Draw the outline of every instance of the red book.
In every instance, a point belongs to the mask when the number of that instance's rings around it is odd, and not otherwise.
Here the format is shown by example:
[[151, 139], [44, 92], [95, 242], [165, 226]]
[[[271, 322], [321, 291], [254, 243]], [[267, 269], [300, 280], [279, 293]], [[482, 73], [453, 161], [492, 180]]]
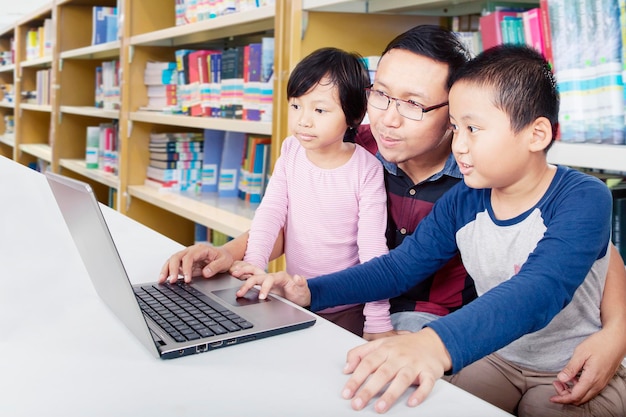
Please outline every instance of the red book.
[[211, 54], [211, 51], [207, 50], [197, 50], [188, 54], [189, 74], [189, 89], [190, 93], [189, 110], [191, 116], [199, 116], [203, 115], [203, 109], [202, 111], [200, 88], [201, 81], [208, 78], [208, 72], [201, 74], [200, 71], [206, 70], [206, 66], [202, 65], [201, 61], [206, 62], [207, 56]]
[[485, 50], [497, 45], [502, 44], [503, 40], [501, 27], [501, 23], [505, 16], [517, 17], [519, 13], [513, 12], [496, 10], [486, 15], [480, 17], [479, 22], [479, 27], [481, 35], [483, 48]]
[[539, 6], [540, 12], [541, 21], [543, 37], [543, 48], [544, 56], [549, 63], [551, 67], [553, 72], [555, 71], [554, 62], [554, 57], [553, 53], [551, 32], [550, 23], [548, 0], [540, 0]]
[[541, 53], [545, 56], [544, 50], [543, 29], [541, 19], [541, 12], [539, 8], [533, 8], [522, 13], [525, 39], [526, 44]]

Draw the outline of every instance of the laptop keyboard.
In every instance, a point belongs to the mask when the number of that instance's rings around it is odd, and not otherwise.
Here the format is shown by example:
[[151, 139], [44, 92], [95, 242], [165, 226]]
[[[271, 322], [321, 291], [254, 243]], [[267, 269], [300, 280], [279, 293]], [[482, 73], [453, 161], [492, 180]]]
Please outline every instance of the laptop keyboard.
[[252, 328], [252, 324], [220, 304], [212, 300], [196, 289], [183, 283], [175, 284], [149, 285], [134, 289], [142, 311], [158, 324], [177, 342], [182, 342]]

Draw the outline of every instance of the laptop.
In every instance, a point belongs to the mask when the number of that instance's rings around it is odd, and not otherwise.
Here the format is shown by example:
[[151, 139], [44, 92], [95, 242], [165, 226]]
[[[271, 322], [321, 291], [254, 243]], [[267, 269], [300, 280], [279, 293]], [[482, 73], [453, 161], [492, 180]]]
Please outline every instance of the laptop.
[[221, 348], [310, 327], [316, 322], [315, 315], [276, 296], [270, 296], [265, 300], [258, 300], [258, 291], [252, 290], [244, 297], [237, 297], [235, 293], [242, 283], [228, 274], [222, 274], [210, 279], [198, 279], [187, 285], [181, 280], [176, 284], [165, 284], [149, 283], [132, 285], [97, 200], [90, 186], [86, 183], [46, 171], [46, 177], [96, 291], [102, 300], [139, 340], [158, 358], [171, 359]]

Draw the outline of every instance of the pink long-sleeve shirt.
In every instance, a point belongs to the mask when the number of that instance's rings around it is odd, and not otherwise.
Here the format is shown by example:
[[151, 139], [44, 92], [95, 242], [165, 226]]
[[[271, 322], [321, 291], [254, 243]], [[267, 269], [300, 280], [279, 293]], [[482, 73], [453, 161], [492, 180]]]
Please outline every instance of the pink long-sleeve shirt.
[[[291, 136], [285, 139], [263, 199], [256, 211], [249, 234], [247, 249], [244, 260], [263, 269], [267, 267], [272, 249], [280, 230], [284, 228], [284, 248], [287, 272], [309, 278], [332, 272], [339, 271], [387, 252], [385, 234], [387, 219], [386, 196], [382, 165], [371, 153], [357, 145], [349, 161], [340, 167], [332, 169], [322, 169], [310, 162], [296, 138]], [[384, 322], [390, 326], [388, 307], [383, 304], [369, 313], [368, 322]], [[323, 312], [340, 311], [350, 306], [340, 306]]]

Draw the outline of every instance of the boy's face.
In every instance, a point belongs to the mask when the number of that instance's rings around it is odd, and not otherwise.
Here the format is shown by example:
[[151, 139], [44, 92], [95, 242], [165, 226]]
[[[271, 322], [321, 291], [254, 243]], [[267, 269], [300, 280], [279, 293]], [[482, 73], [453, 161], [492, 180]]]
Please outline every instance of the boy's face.
[[452, 150], [467, 185], [473, 188], [487, 188], [502, 189], [515, 184], [526, 173], [529, 154], [527, 141], [523, 139], [526, 134], [525, 130], [516, 134], [512, 131], [509, 116], [493, 104], [493, 90], [488, 87], [475, 85], [465, 81], [459, 81], [452, 86], [449, 97], [450, 121], [454, 134], [452, 144]]
[[[436, 148], [448, 145], [449, 134], [447, 134], [448, 120], [448, 110], [446, 106], [424, 113], [421, 121], [410, 120], [400, 115], [396, 107], [396, 101], [392, 100], [386, 110], [381, 110], [368, 105], [368, 114], [372, 132], [381, 154], [387, 161], [399, 164], [417, 158], [425, 157]], [[448, 64], [441, 63], [405, 50], [393, 49], [382, 57], [378, 66], [372, 89], [380, 91], [391, 97], [412, 101], [426, 107], [448, 102], [448, 93], [446, 87], [448, 72]]]
[[341, 147], [344, 135], [348, 127], [340, 101], [337, 87], [327, 78], [323, 78], [317, 85], [300, 97], [289, 99], [288, 120], [289, 130], [298, 140], [305, 149], [326, 152], [331, 152]]

